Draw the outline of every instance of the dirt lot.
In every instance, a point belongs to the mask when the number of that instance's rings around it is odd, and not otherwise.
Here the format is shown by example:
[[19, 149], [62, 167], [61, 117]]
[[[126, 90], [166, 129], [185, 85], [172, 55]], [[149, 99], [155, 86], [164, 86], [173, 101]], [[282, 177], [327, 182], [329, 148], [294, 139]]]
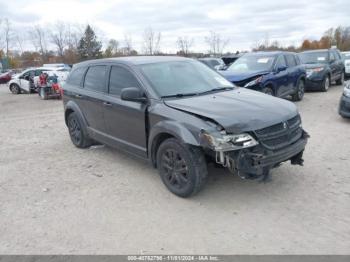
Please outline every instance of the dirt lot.
[[63, 119], [62, 101], [42, 101], [35, 95], [11, 95], [5, 85], [0, 87], [0, 254], [158, 254], [162, 253], [261, 254], [349, 254], [350, 248], [350, 122], [338, 116], [337, 107], [342, 90], [340, 86], [334, 87], [327, 93], [308, 93], [302, 102], [297, 103], [302, 115], [304, 126], [311, 136], [305, 155], [305, 167], [298, 167], [285, 164], [272, 172], [272, 181], [266, 184], [242, 180], [221, 169], [210, 168], [210, 177], [207, 185], [201, 193], [190, 199], [182, 199], [173, 195], [164, 187], [155, 170], [146, 163], [113, 149], [101, 146], [85, 150], [75, 149], [70, 140]]

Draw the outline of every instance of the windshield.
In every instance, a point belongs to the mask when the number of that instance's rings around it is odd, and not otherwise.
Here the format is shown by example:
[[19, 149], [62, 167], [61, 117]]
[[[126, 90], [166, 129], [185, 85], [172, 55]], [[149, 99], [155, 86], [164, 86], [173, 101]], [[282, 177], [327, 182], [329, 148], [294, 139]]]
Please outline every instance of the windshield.
[[308, 53], [300, 53], [299, 56], [303, 64], [312, 64], [323, 63], [327, 63], [328, 61], [328, 52], [310, 52]]
[[214, 90], [212, 89], [232, 88], [235, 86], [223, 77], [198, 61], [177, 61], [175, 62], [165, 62], [140, 65], [141, 70], [160, 97], [169, 96], [173, 96], [181, 94], [185, 95], [188, 94], [198, 94]]
[[231, 72], [238, 73], [240, 73], [248, 71], [267, 71], [271, 70], [273, 63], [275, 59], [275, 56], [263, 55], [246, 55], [236, 60], [227, 70]]

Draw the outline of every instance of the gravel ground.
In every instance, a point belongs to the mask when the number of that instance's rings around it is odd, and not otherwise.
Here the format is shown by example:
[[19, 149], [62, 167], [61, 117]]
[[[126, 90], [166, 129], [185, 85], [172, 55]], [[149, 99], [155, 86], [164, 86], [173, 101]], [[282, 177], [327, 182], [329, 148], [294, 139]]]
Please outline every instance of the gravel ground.
[[328, 93], [313, 92], [307, 93], [303, 101], [297, 104], [302, 116], [304, 126], [311, 136], [304, 157], [306, 166], [302, 167], [285, 164], [272, 171], [272, 181], [265, 184], [254, 181], [245, 181], [231, 175], [223, 169], [210, 168], [209, 180], [204, 190], [191, 199], [181, 199], [171, 194], [163, 185], [156, 171], [148, 164], [116, 150], [102, 146], [81, 150], [73, 147], [64, 123], [62, 102], [54, 100], [42, 101], [35, 95], [11, 95], [5, 85], [0, 88], [0, 254], [195, 254], [201, 253], [222, 254], [350, 254], [350, 145], [349, 120], [342, 119], [337, 113], [337, 106], [343, 88], [339, 86], [332, 87]]

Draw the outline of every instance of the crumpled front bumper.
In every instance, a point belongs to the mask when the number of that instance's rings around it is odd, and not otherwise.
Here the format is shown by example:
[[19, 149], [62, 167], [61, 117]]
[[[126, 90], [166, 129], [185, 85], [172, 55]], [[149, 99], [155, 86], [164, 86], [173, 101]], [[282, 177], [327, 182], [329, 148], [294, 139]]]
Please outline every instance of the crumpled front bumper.
[[257, 177], [263, 174], [267, 170], [271, 169], [277, 166], [281, 163], [290, 160], [291, 164], [298, 165], [303, 165], [303, 161], [302, 157], [309, 135], [303, 130], [302, 136], [299, 140], [292, 144], [282, 149], [274, 151], [264, 149], [262, 146], [258, 146], [255, 148], [247, 149], [236, 151], [227, 152], [232, 164], [234, 162], [234, 169], [240, 176], [247, 177]]

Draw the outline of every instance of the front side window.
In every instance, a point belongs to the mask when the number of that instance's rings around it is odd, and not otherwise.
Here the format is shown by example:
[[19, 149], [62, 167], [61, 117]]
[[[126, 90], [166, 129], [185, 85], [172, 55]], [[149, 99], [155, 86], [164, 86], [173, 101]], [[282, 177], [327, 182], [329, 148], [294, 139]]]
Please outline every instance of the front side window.
[[294, 55], [290, 54], [286, 54], [285, 57], [286, 57], [287, 65], [288, 67], [292, 67], [296, 66], [296, 62], [294, 58]]
[[276, 63], [276, 64], [275, 68], [279, 69], [278, 68], [286, 67], [287, 65], [284, 57], [282, 56], [284, 55], [280, 55], [277, 60]]
[[176, 61], [172, 62], [163, 62], [141, 65], [139, 67], [159, 96], [171, 96], [179, 94], [196, 94], [209, 91], [220, 88], [234, 88], [233, 84], [228, 81], [223, 77], [200, 62], [194, 61]]
[[123, 88], [132, 87], [140, 87], [139, 83], [135, 77], [131, 72], [124, 68], [119, 66], [112, 66], [111, 71], [109, 83], [109, 93], [113, 95], [120, 95], [121, 91]]
[[107, 67], [102, 65], [100, 66], [90, 66], [88, 70], [85, 77], [84, 88], [85, 88], [89, 90], [100, 92], [104, 91]]

